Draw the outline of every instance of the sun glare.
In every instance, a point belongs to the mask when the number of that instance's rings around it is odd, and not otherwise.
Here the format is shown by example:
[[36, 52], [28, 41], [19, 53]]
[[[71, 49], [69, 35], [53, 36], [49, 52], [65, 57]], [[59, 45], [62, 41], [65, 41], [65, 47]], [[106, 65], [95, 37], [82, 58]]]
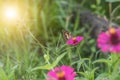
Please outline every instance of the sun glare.
[[18, 18], [18, 12], [17, 8], [13, 7], [6, 7], [4, 10], [4, 15], [7, 20], [13, 20]]
[[7, 9], [5, 12], [6, 17], [11, 18], [15, 18], [17, 15], [16, 11], [13, 9]]

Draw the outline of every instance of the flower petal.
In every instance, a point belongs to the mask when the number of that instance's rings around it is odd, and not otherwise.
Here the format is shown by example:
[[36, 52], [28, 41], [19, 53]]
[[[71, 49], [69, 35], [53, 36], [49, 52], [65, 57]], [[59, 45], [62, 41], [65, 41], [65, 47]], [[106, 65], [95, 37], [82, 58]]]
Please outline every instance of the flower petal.
[[113, 34], [107, 32], [103, 32], [98, 36], [97, 43], [98, 43], [97, 46], [104, 52], [109, 52], [107, 51], [112, 52], [114, 52], [119, 53], [120, 51], [120, 28], [116, 29], [115, 28], [115, 33]]
[[83, 39], [83, 37], [81, 36], [76, 36], [78, 37], [73, 37], [77, 40], [75, 41], [74, 42], [73, 38], [70, 39], [65, 43], [71, 45], [76, 45], [80, 43]]
[[70, 66], [66, 66], [64, 65], [60, 67], [56, 67], [55, 69], [48, 72], [48, 76], [49, 76], [51, 77], [46, 80], [58, 80], [59, 78], [56, 74], [58, 73], [55, 71], [61, 71], [61, 70], [65, 72], [65, 75], [64, 76], [66, 80], [75, 80], [74, 77], [76, 76], [76, 72], [74, 72], [74, 68], [71, 68]]

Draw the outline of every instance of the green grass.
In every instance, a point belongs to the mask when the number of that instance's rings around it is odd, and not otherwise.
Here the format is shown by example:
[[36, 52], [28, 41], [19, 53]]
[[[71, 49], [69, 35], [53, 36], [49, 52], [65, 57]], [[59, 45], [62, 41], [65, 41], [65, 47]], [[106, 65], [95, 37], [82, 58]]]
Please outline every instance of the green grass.
[[[96, 48], [96, 40], [89, 37], [89, 33], [85, 32], [85, 28], [90, 27], [90, 26], [79, 27], [79, 22], [80, 21], [79, 17], [75, 19], [75, 24], [71, 23], [70, 19], [65, 19], [71, 14], [73, 10], [73, 6], [74, 6], [78, 3], [82, 6], [92, 10], [93, 8], [93, 12], [103, 16], [105, 16], [103, 15], [110, 16], [105, 14], [109, 13], [105, 12], [107, 8], [104, 6], [102, 6], [102, 3], [107, 4], [109, 3], [104, 2], [97, 0], [93, 0], [94, 3], [94, 1], [98, 1], [97, 4], [89, 3], [94, 6], [94, 8], [90, 6], [88, 8], [89, 1], [85, 0], [78, 1], [70, 0], [55, 0], [51, 1], [47, 0], [24, 0], [19, 4], [23, 8], [22, 15], [20, 19], [17, 23], [18, 24], [7, 24], [0, 22], [0, 76], [0, 80], [46, 80], [48, 76], [47, 77], [47, 72], [52, 69], [58, 66], [64, 65], [68, 65], [74, 68], [77, 73], [76, 80], [120, 80], [119, 73], [120, 75], [119, 61], [119, 57], [115, 55], [107, 54], [109, 55], [104, 55], [101, 51]], [[80, 35], [84, 36], [84, 40], [80, 44], [76, 46], [72, 46], [66, 45], [61, 33], [61, 29], [65, 29], [69, 31], [75, 36]], [[67, 4], [68, 5], [67, 9], [65, 9], [63, 4]], [[2, 5], [2, 0], [1, 3]]]

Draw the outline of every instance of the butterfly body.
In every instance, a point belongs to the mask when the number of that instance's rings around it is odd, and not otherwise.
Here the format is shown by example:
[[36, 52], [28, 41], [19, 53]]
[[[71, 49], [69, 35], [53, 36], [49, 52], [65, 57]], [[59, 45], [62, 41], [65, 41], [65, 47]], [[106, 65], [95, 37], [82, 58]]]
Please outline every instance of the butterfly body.
[[72, 38], [72, 36], [71, 32], [65, 31], [67, 30], [62, 30], [62, 33], [65, 40], [66, 41]]
[[76, 45], [80, 43], [83, 39], [83, 37], [81, 36], [77, 36], [73, 37], [70, 32], [63, 30], [62, 31], [64, 40], [66, 41], [66, 44], [75, 46]]

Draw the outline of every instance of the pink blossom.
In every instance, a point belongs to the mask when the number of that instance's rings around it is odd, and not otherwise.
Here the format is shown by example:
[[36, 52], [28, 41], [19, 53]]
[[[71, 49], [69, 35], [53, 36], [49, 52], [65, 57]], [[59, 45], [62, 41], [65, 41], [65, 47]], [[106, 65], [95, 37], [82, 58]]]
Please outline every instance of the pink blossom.
[[74, 68], [69, 67], [71, 66], [66, 66], [64, 65], [60, 67], [57, 67], [54, 69], [48, 72], [48, 74], [49, 78], [46, 80], [76, 80], [74, 78], [76, 75], [75, 71], [74, 73]]
[[83, 39], [83, 37], [81, 36], [76, 36], [78, 37], [74, 37], [68, 40], [66, 43], [70, 45], [76, 45], [80, 43]]
[[120, 28], [114, 29], [115, 28], [110, 28], [108, 31], [104, 32], [102, 32], [99, 36], [97, 40], [98, 46], [103, 52], [110, 52], [119, 53], [120, 51]]

